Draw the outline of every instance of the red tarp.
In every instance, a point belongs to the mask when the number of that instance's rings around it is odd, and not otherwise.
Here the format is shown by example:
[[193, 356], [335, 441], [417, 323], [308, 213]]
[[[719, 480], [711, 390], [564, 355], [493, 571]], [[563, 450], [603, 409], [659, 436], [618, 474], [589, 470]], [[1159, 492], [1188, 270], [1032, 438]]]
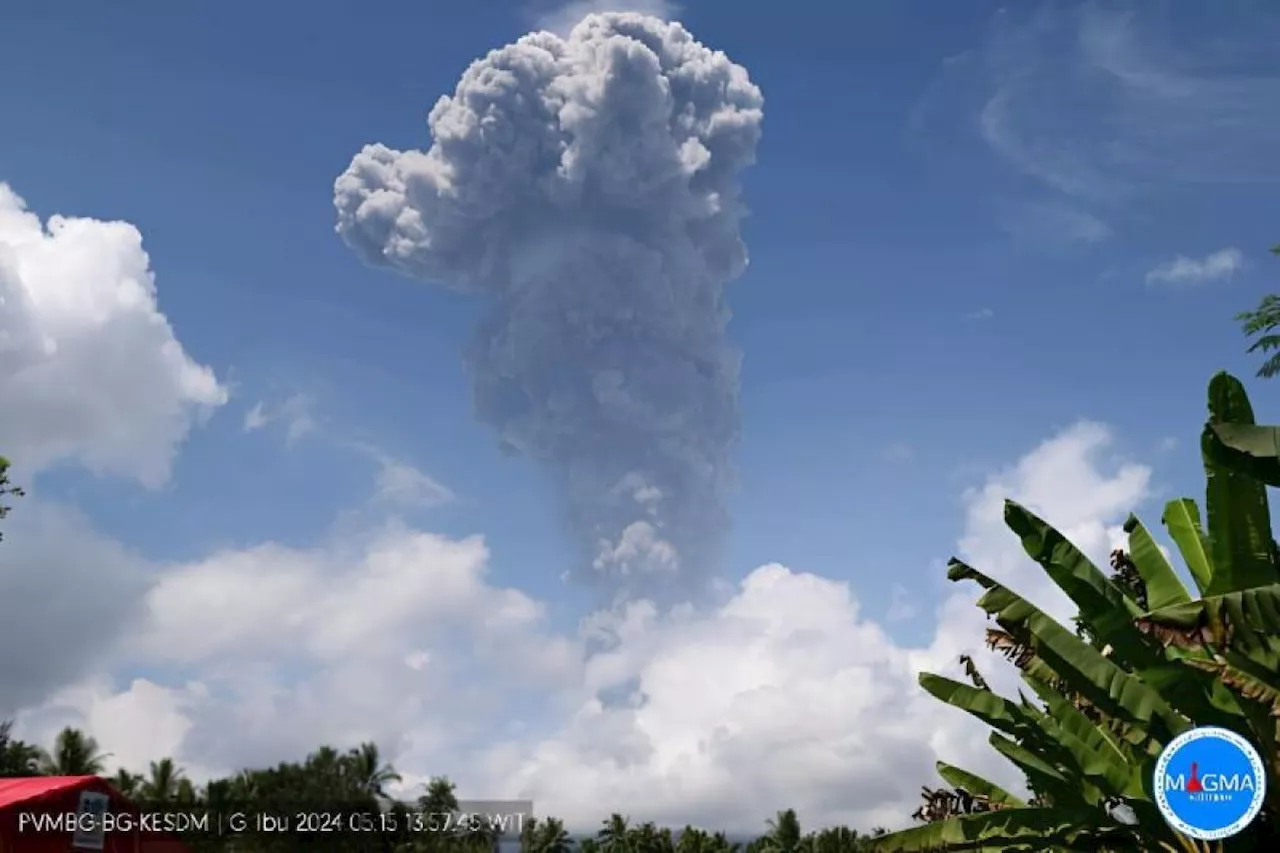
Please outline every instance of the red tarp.
[[31, 802], [48, 796], [85, 789], [102, 791], [112, 797], [112, 801], [119, 800], [124, 801], [122, 797], [107, 785], [97, 785], [101, 780], [95, 776], [49, 776], [25, 778], [0, 778], [0, 810], [21, 804], [35, 804]]
[[[138, 812], [137, 808], [103, 779], [95, 776], [56, 777], [0, 778], [0, 853], [71, 853], [71, 833], [53, 833], [33, 834], [19, 832], [20, 814], [45, 813], [53, 814], [78, 812], [80, 792], [87, 790], [99, 792], [109, 797], [111, 811]], [[107, 833], [102, 853], [188, 853], [188, 849], [175, 838], [151, 833]]]

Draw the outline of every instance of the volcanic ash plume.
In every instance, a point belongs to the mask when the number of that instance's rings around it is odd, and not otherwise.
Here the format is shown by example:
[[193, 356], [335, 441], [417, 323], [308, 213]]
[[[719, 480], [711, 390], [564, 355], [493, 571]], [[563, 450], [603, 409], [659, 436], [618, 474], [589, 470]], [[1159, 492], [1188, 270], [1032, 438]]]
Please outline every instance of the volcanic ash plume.
[[620, 592], [691, 593], [714, 571], [728, 523], [726, 501], [739, 425], [739, 355], [727, 344], [724, 286], [745, 268], [738, 172], [753, 162], [762, 119], [762, 95], [743, 68], [695, 41], [683, 27], [634, 14], [589, 15], [564, 39], [546, 32], [532, 33], [472, 64], [451, 97], [442, 97], [428, 116], [433, 145], [425, 153], [368, 145], [335, 183], [338, 233], [368, 263], [491, 300], [492, 308], [466, 356], [478, 418], [497, 429], [503, 449], [540, 460], [559, 480], [571, 531], [584, 550], [584, 570]]

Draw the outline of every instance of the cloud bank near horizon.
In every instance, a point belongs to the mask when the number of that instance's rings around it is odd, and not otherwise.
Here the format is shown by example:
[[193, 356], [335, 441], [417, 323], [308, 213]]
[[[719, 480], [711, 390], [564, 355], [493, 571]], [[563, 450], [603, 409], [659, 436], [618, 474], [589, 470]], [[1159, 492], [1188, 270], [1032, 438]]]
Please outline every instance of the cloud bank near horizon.
[[[395, 794], [414, 798], [431, 775], [446, 774], [473, 798], [528, 798], [575, 829], [588, 830], [614, 810], [675, 827], [689, 823], [736, 832], [754, 832], [775, 809], [795, 807], [807, 825], [904, 826], [939, 758], [1019, 789], [1019, 775], [986, 743], [983, 725], [926, 694], [916, 683], [921, 669], [960, 676], [956, 656], [970, 653], [997, 691], [1016, 696], [1017, 671], [982, 645], [986, 621], [970, 585], [947, 588], [941, 599], [915, 592], [905, 601], [933, 615], [934, 632], [921, 643], [898, 643], [848, 582], [773, 563], [756, 568], [720, 603], [664, 609], [639, 599], [601, 610], [566, 631], [548, 624], [548, 603], [494, 580], [482, 537], [454, 539], [393, 522], [302, 548], [267, 542], [212, 553], [188, 563], [155, 567], [148, 584], [131, 589], [130, 606], [103, 611], [120, 623], [96, 626], [112, 666], [67, 674], [45, 700], [24, 705], [18, 735], [46, 744], [62, 725], [84, 726], [121, 765], [135, 769], [168, 755], [196, 780], [300, 757], [319, 745], [376, 741], [406, 778]], [[1150, 495], [1151, 469], [1115, 460], [1113, 432], [1102, 424], [1082, 422], [1055, 434], [963, 494], [963, 531], [956, 553], [1065, 620], [1072, 608], [1002, 522], [1002, 500], [1011, 496], [1050, 519], [1100, 565], [1120, 538], [1123, 518]], [[25, 530], [30, 521], [26, 505], [6, 529]]]

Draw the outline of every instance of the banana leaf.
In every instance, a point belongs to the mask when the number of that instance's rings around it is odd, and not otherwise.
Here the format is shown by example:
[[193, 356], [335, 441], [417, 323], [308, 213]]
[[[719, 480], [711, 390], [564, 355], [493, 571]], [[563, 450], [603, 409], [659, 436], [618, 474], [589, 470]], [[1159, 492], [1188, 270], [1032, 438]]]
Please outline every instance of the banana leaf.
[[[870, 848], [878, 853], [924, 853], [928, 851], [967, 851], [1016, 849], [1019, 844], [1045, 851], [1056, 849], [1109, 849], [1101, 843], [1110, 839], [1115, 845], [1112, 849], [1139, 849], [1125, 844], [1132, 831], [1117, 822], [1101, 809], [1081, 808], [1029, 808], [1006, 809], [973, 814], [912, 828], [873, 839]], [[1098, 842], [1094, 847], [1077, 846], [1087, 842]]]
[[939, 761], [936, 764], [937, 773], [952, 787], [964, 790], [975, 796], [980, 797], [994, 804], [1012, 807], [1025, 807], [1025, 802], [1011, 794], [999, 786], [981, 777], [945, 762]]
[[1209, 423], [1202, 432], [1201, 446], [1206, 476], [1206, 509], [1214, 572], [1211, 584], [1204, 594], [1213, 595], [1280, 582], [1280, 573], [1273, 558], [1274, 544], [1271, 533], [1269, 505], [1265, 485], [1253, 477], [1221, 462], [1221, 443], [1212, 426], [1230, 424], [1249, 426], [1255, 423], [1253, 411], [1242, 384], [1228, 373], [1220, 372], [1212, 378], [1209, 387]]
[[1049, 667], [1098, 708], [1109, 715], [1139, 728], [1131, 737], [1140, 740], [1147, 731], [1162, 743], [1190, 727], [1190, 723], [1138, 677], [1126, 671], [1095, 648], [1059, 624], [1025, 599], [958, 560], [952, 560], [949, 575], [953, 580], [970, 579], [987, 588], [978, 605], [993, 615], [1001, 626], [1016, 632], [1025, 629], [1034, 639], [1035, 652]]
[[1210, 543], [1201, 525], [1199, 510], [1195, 502], [1187, 497], [1170, 501], [1166, 506], [1162, 518], [1162, 522], [1177, 545], [1201, 594], [1205, 594], [1211, 585], [1214, 571]]
[[1131, 759], [1110, 736], [1049, 685], [1034, 679], [1024, 679], [1045, 704], [1048, 712], [1039, 721], [1046, 734], [1070, 755], [1079, 773], [1087, 777], [1108, 796], [1141, 796], [1141, 780], [1135, 778], [1135, 768]]
[[1129, 555], [1146, 587], [1149, 609], [1157, 609], [1190, 600], [1190, 595], [1150, 533], [1136, 516], [1130, 514], [1123, 528], [1128, 535]]
[[1265, 670], [1273, 672], [1280, 670], [1280, 584], [1241, 590], [1171, 606], [1150, 612], [1139, 619], [1137, 625], [1159, 637], [1162, 642], [1192, 648], [1212, 646], [1219, 652], [1232, 651], [1246, 657]]
[[1251, 477], [1269, 486], [1280, 487], [1280, 427], [1230, 423], [1209, 424], [1209, 436], [1202, 436], [1202, 451], [1213, 458], [1215, 462], [1234, 471]]
[[1121, 651], [1126, 659], [1156, 661], [1156, 655], [1146, 644], [1142, 635], [1134, 625], [1134, 621], [1142, 612], [1134, 601], [1055, 528], [1016, 502], [1005, 501], [1004, 518], [1008, 527], [1019, 536], [1026, 553], [1042, 566], [1050, 577], [1072, 600], [1097, 636]]
[[992, 727], [1016, 737], [1025, 734], [1033, 724], [1016, 704], [988, 690], [984, 690], [936, 674], [921, 673], [918, 678], [920, 685], [930, 694], [944, 702], [970, 714]]

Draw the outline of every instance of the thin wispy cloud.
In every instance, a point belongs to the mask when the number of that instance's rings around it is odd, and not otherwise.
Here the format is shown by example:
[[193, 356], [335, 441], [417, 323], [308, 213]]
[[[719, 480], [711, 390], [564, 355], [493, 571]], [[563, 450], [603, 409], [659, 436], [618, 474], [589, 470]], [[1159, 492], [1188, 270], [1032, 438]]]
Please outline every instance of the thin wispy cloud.
[[269, 419], [266, 414], [264, 404], [258, 401], [246, 415], [244, 421], [243, 428], [245, 432], [255, 431], [264, 427], [269, 423]]
[[[1157, 10], [1136, 3], [1118, 12], [1114, 6], [1049, 4], [1031, 13], [1022, 8], [1009, 8], [995, 15], [983, 46], [946, 61], [912, 114], [909, 132], [918, 147], [935, 157], [973, 157], [984, 149], [1043, 191], [1074, 204], [1079, 237], [1085, 241], [1101, 239], [1136, 200], [1170, 185], [1280, 182], [1280, 161], [1273, 155], [1280, 145], [1280, 75], [1259, 73], [1256, 59], [1271, 50], [1280, 31], [1280, 11], [1256, 5], [1249, 17], [1191, 34], [1171, 35]], [[928, 146], [928, 139], [952, 139], [958, 149], [950, 153]]]
[[308, 395], [296, 394], [275, 405], [259, 401], [247, 412], [243, 422], [243, 431], [250, 432], [260, 430], [277, 423], [284, 425], [287, 445], [291, 446], [304, 436], [315, 431], [317, 426], [313, 413], [313, 401]]
[[1012, 236], [1037, 242], [1045, 245], [1067, 247], [1100, 243], [1111, 237], [1114, 232], [1112, 227], [1097, 216], [1085, 210], [1067, 203], [1038, 201], [1025, 203], [1011, 203], [1000, 205], [997, 209], [997, 216], [1001, 227]]
[[414, 466], [388, 458], [382, 461], [376, 479], [375, 499], [381, 502], [404, 507], [431, 508], [444, 505], [456, 500], [453, 492]]
[[374, 489], [373, 503], [404, 509], [431, 509], [454, 502], [458, 498], [453, 491], [413, 465], [392, 456], [376, 446], [365, 443], [353, 443], [349, 447], [373, 461], [377, 466]]
[[962, 315], [962, 320], [966, 322], [976, 322], [992, 318], [995, 312], [989, 308], [981, 308]]
[[374, 490], [370, 503], [386, 508], [403, 509], [425, 509], [438, 507], [456, 501], [456, 495], [453, 491], [413, 465], [393, 456], [374, 444], [363, 441], [355, 441], [333, 434], [331, 430], [321, 431], [316, 418], [314, 398], [304, 394], [296, 394], [274, 405], [259, 400], [245, 415], [243, 425], [244, 432], [252, 432], [278, 425], [284, 428], [286, 445], [291, 446], [304, 436], [313, 434], [339, 450], [357, 454], [375, 465]]
[[676, 20], [683, 7], [673, 0], [572, 0], [566, 3], [531, 13], [532, 21], [537, 28], [565, 36], [578, 23], [589, 14], [609, 12], [634, 12], [668, 20]]
[[1230, 183], [1280, 180], [1280, 167], [1273, 155], [1280, 140], [1280, 118], [1271, 107], [1280, 97], [1280, 77], [1248, 74], [1223, 47], [1222, 38], [1238, 44], [1240, 56], [1257, 46], [1258, 32], [1214, 33], [1210, 42], [1171, 42], [1153, 21], [1136, 12], [1105, 11], [1091, 4], [1070, 12], [1044, 11], [1025, 24], [1006, 12], [997, 19], [988, 56], [994, 87], [980, 115], [982, 134], [993, 149], [1022, 171], [1069, 195], [1105, 201], [1136, 191], [1151, 182]]
[[893, 463], [903, 463], [908, 462], [914, 459], [916, 455], [915, 448], [909, 444], [902, 442], [896, 442], [886, 447], [883, 453], [883, 458], [887, 461]]
[[1238, 248], [1225, 248], [1198, 259], [1180, 255], [1150, 270], [1146, 275], [1146, 282], [1150, 285], [1195, 286], [1231, 279], [1244, 263], [1243, 253]]

